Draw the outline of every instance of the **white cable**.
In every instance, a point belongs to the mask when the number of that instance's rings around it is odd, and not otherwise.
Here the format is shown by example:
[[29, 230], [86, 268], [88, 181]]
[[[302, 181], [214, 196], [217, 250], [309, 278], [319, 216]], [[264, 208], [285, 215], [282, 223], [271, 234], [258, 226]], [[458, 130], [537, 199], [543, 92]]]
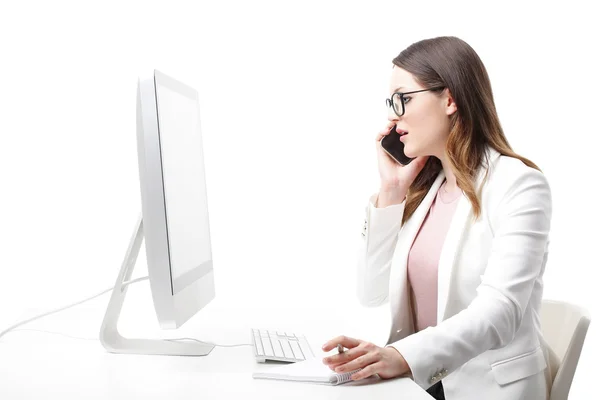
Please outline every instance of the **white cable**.
[[96, 341], [100, 339], [96, 338], [86, 338], [74, 336], [59, 332], [49, 331], [36, 329], [26, 328], [23, 328], [19, 329], [14, 329], [10, 332], [29, 331], [47, 333], [64, 336], [73, 339], [85, 340], [90, 341]]
[[[83, 300], [70, 305], [65, 306], [42, 314], [25, 320], [13, 325], [0, 333], [0, 338], [9, 332], [18, 327], [38, 319], [48, 315], [50, 315], [78, 305], [93, 299], [113, 290], [113, 286], [95, 295]], [[123, 283], [123, 287], [141, 281], [147, 280], [148, 276], [145, 277], [137, 278]]]
[[[13, 329], [12, 332], [25, 331], [29, 331], [47, 333], [64, 336], [73, 339], [85, 340], [90, 341], [98, 341], [98, 338], [86, 338], [74, 336], [59, 332], [49, 331], [36, 329], [24, 328], [19, 329]], [[173, 339], [163, 339], [169, 341], [175, 341], [190, 340], [205, 344], [208, 344], [220, 347], [229, 347], [248, 346], [252, 346], [252, 344], [244, 344], [222, 345], [216, 344], [214, 343], [201, 341], [197, 339], [191, 338], [175, 338]]]
[[191, 338], [177, 338], [175, 339], [166, 339], [164, 340], [171, 341], [191, 340], [192, 340], [200, 343], [212, 345], [220, 347], [228, 347], [247, 346], [253, 346], [252, 344], [248, 344], [246, 343], [242, 344], [222, 345], [216, 344], [214, 343], [201, 341], [197, 339]]
[[[98, 340], [100, 339], [82, 338], [58, 332], [49, 331], [34, 329], [14, 329], [16, 328], [38, 319], [67, 309], [91, 300], [113, 290], [115, 288], [111, 287], [95, 295], [75, 303], [42, 314], [28, 319], [15, 324], [1, 332], [0, 333], [0, 338], [8, 333], [12, 331], [32, 331], [41, 332], [65, 336], [76, 339], [87, 340]], [[209, 342], [200, 341], [200, 340], [192, 338], [177, 338], [173, 339], [164, 339], [169, 341], [190, 340], [202, 343], [222, 347], [251, 346], [253, 344], [244, 344], [222, 345]], [[145, 276], [128, 281], [123, 283], [123, 288], [131, 284], [146, 280], [148, 280], [149, 276]]]

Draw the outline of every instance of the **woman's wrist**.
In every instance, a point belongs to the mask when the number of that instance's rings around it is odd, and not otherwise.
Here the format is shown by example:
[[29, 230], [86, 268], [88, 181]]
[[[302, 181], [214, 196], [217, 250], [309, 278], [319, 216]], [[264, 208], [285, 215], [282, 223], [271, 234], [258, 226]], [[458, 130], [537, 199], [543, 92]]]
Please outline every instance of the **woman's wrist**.
[[394, 354], [394, 357], [400, 365], [400, 370], [403, 372], [399, 375], [401, 376], [407, 376], [411, 378], [412, 379], [413, 377], [411, 369], [406, 360], [402, 355], [395, 347], [391, 346], [386, 346], [386, 349], [389, 349], [390, 353]]
[[392, 205], [400, 204], [404, 201], [406, 197], [406, 193], [402, 191], [387, 191], [382, 189], [379, 193], [375, 206], [378, 208], [383, 208]]

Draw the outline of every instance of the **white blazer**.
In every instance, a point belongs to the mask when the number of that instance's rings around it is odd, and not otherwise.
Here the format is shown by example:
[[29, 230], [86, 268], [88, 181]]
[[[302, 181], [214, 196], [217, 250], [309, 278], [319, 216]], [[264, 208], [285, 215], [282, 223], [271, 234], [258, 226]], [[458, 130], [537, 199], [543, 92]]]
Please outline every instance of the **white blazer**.
[[504, 156], [488, 146], [486, 155], [489, 163], [478, 171], [475, 188], [479, 187], [487, 168], [488, 178], [482, 189], [482, 217], [473, 223], [471, 203], [464, 194], [459, 200], [442, 248], [438, 270], [437, 326], [414, 333], [407, 277], [407, 257], [414, 239], [445, 176], [442, 169], [422, 202], [404, 226], [400, 227], [405, 203], [381, 208], [373, 207], [377, 194], [372, 195], [367, 207], [358, 264], [358, 298], [364, 306], [377, 306], [389, 301], [392, 321], [387, 345], [395, 347], [404, 357], [412, 370], [412, 379], [425, 390], [442, 378], [446, 400], [482, 400], [547, 399], [549, 385], [548, 356], [540, 325], [540, 313], [543, 290], [543, 278], [548, 252], [552, 205], [550, 187], [544, 175], [517, 159]]

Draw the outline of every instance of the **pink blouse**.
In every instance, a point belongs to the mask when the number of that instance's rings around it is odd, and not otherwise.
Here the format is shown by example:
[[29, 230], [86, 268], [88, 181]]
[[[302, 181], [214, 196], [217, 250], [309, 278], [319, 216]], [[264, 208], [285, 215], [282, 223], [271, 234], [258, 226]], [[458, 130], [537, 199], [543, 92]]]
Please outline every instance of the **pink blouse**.
[[416, 332], [437, 324], [437, 314], [438, 264], [443, 243], [459, 198], [463, 195], [461, 190], [452, 197], [444, 191], [446, 181], [444, 181], [437, 193], [411, 247], [408, 258], [408, 265], [407, 270], [409, 286], [411, 287], [411, 298], [414, 324]]

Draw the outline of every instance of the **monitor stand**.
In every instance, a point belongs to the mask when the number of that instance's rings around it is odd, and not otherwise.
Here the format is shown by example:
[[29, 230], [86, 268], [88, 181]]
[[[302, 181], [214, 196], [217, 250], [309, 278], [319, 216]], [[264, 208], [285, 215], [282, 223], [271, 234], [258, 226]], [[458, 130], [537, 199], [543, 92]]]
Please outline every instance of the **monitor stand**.
[[122, 265], [111, 296], [100, 331], [100, 340], [102, 344], [109, 352], [116, 353], [159, 355], [170, 355], [199, 356], [208, 355], [215, 345], [195, 342], [183, 342], [166, 339], [135, 339], [123, 337], [119, 332], [117, 326], [128, 287], [128, 282], [135, 266], [143, 238], [143, 223], [141, 214], [136, 224]]

